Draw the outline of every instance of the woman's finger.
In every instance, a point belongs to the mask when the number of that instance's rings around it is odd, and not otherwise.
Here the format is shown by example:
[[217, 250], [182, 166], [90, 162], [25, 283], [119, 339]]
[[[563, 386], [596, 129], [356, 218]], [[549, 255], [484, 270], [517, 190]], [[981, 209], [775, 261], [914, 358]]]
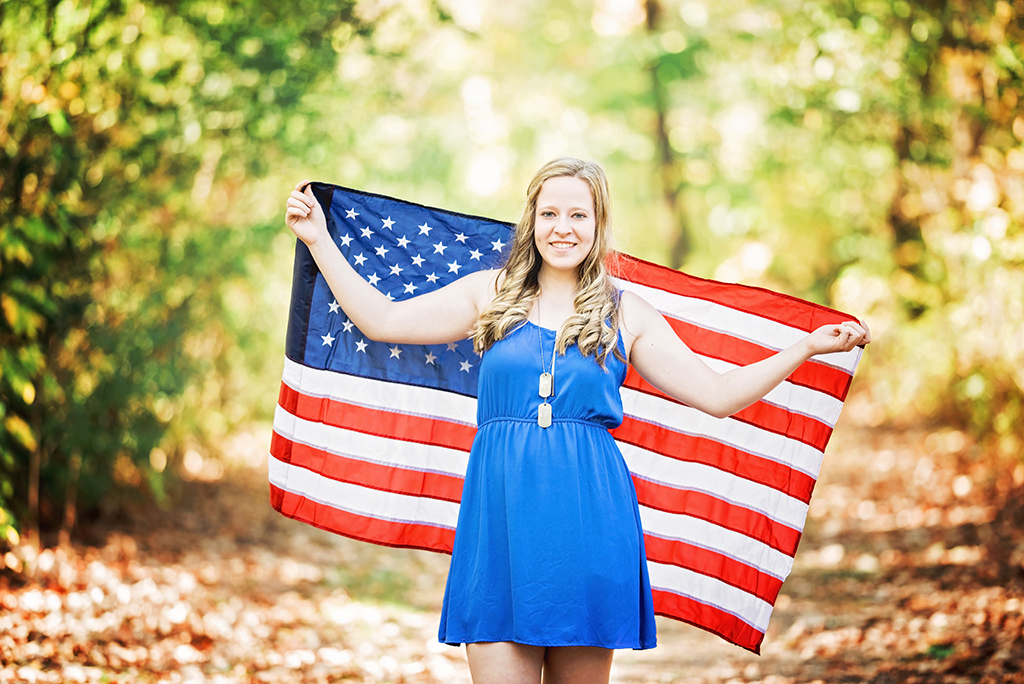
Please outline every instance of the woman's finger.
[[312, 204], [314, 200], [305, 194], [297, 191], [293, 191], [290, 196], [291, 198], [296, 200], [300, 202], [305, 206], [312, 208]]
[[300, 201], [293, 198], [289, 198], [286, 204], [287, 207], [296, 209], [304, 216], [308, 216], [311, 212], [311, 208], [303, 202]]
[[305, 185], [307, 185], [311, 182], [307, 179], [305, 179], [296, 184], [295, 189], [301, 191]]

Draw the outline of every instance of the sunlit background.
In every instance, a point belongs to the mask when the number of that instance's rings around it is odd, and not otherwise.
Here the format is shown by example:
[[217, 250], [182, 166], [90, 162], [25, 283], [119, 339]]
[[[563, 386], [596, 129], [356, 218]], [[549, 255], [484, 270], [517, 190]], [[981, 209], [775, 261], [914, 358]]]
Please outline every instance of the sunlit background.
[[[941, 453], [982, 465], [952, 481], [953, 496], [965, 495], [1000, 468], [1024, 483], [1018, 460], [1024, 375], [1024, 140], [1021, 0], [930, 4], [900, 0], [796, 1], [609, 0], [560, 2], [460, 0], [272, 3], [268, 0], [159, 2], [7, 2], [0, 9], [0, 531], [13, 548], [26, 532], [72, 530], [77, 518], [149, 496], [164, 501], [182, 478], [216, 481], [237, 465], [261, 466], [280, 379], [294, 240], [282, 223], [284, 201], [295, 182], [307, 177], [473, 214], [515, 221], [532, 172], [552, 157], [573, 155], [602, 162], [612, 182], [617, 248], [700, 276], [761, 286], [834, 306], [867, 320], [874, 335], [843, 419], [868, 427], [924, 429]], [[893, 528], [926, 524], [926, 509], [893, 504], [889, 510], [859, 508], [856, 515]], [[847, 504], [838, 490], [814, 499], [811, 518]], [[991, 518], [991, 511], [964, 507], [958, 521]], [[898, 453], [879, 454], [880, 473]]]

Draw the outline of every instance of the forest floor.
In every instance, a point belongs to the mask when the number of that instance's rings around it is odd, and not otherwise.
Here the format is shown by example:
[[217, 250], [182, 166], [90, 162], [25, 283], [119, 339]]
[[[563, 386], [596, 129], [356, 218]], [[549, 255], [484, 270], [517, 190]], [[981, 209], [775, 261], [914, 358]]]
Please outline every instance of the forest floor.
[[[173, 508], [140, 507], [81, 526], [73, 543], [36, 552], [26, 545], [8, 552], [0, 578], [0, 682], [469, 682], [464, 650], [438, 644], [435, 635], [449, 557], [425, 552], [390, 549], [348, 540], [284, 518], [269, 508], [265, 464], [232, 464], [217, 482], [188, 482]], [[987, 682], [1024, 681], [1024, 592], [1020, 571], [1024, 550], [1021, 515], [1004, 520], [1024, 481], [1024, 466], [997, 468], [972, 460], [963, 436], [954, 431], [896, 431], [840, 424], [829, 447], [794, 570], [784, 585], [759, 657], [690, 626], [659, 617], [659, 647], [648, 652], [620, 651], [614, 660], [613, 683]], [[235, 447], [262, 450], [269, 441], [267, 434], [248, 434]]]

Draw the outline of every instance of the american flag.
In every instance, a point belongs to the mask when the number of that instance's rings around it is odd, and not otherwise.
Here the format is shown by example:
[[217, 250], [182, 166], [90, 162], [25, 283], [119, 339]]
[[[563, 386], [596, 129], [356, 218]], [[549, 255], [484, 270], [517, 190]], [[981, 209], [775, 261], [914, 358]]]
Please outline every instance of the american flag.
[[[350, 537], [379, 544], [451, 553], [467, 459], [475, 432], [478, 357], [468, 340], [442, 345], [399, 345], [368, 340], [340, 309], [305, 245], [297, 242], [283, 379], [274, 421], [269, 474], [272, 506], [284, 515]], [[633, 476], [639, 502], [656, 613], [701, 627], [753, 652], [759, 652], [775, 600], [791, 569], [824, 452], [863, 350], [823, 355], [806, 362], [761, 401], [726, 419], [717, 419], [662, 395], [630, 368], [622, 392], [625, 422], [612, 432]], [[362, 191], [315, 182], [314, 195], [324, 209], [330, 234], [356, 271], [391, 299], [405, 299], [436, 289], [472, 271], [501, 265], [514, 228], [508, 223], [431, 208]], [[820, 325], [853, 319], [846, 314], [769, 290], [705, 280], [618, 253], [608, 262], [617, 286], [638, 293], [662, 313], [680, 337], [711, 367], [720, 371], [757, 361], [795, 342]]]

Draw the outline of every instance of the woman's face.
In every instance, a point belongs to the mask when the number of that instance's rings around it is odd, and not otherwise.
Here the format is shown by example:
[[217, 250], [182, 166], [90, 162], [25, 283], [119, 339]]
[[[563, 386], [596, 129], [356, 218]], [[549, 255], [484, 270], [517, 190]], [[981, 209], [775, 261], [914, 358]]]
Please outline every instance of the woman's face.
[[535, 220], [535, 245], [545, 265], [560, 271], [574, 270], [584, 261], [594, 244], [596, 227], [594, 202], [588, 183], [576, 177], [553, 177], [544, 182], [538, 196]]

